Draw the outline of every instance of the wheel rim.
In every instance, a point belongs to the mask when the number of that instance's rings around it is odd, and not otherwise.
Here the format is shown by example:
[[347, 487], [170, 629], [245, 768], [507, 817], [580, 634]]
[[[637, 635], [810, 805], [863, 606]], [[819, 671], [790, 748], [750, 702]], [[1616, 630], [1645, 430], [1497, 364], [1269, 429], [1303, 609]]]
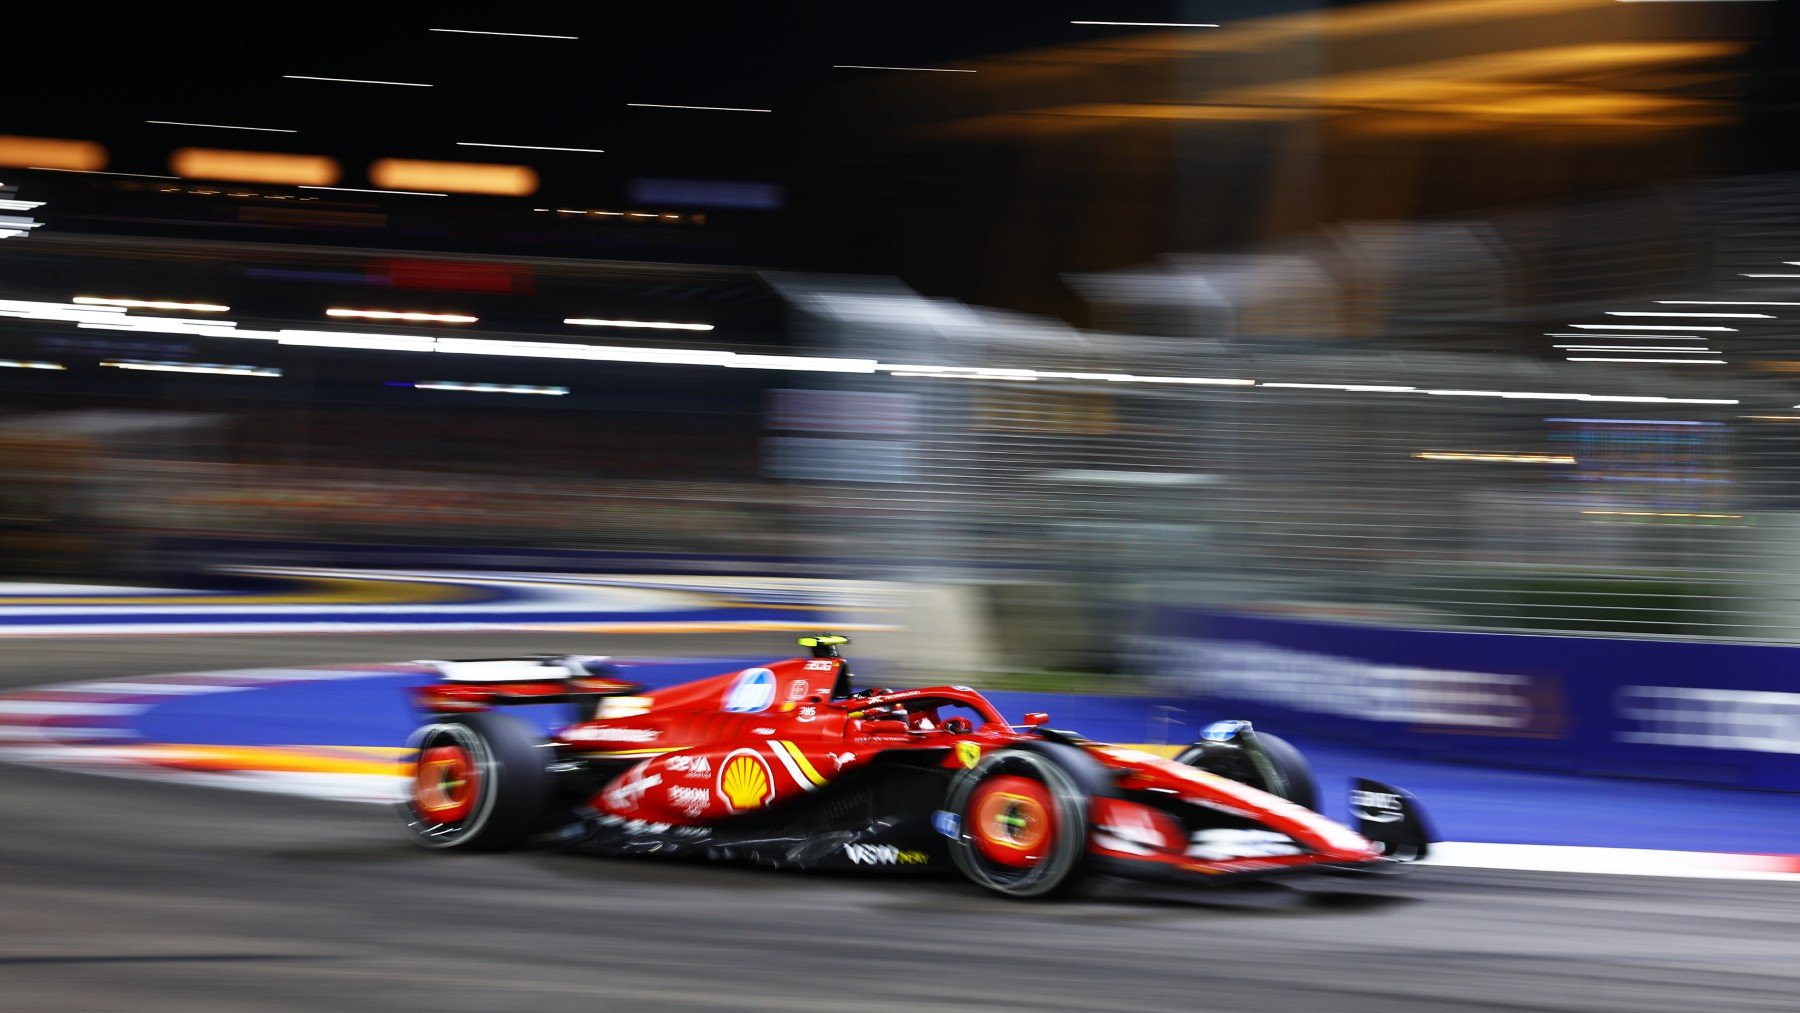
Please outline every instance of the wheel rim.
[[976, 849], [984, 859], [1009, 869], [1028, 870], [1042, 863], [1055, 846], [1057, 834], [1055, 808], [1049, 790], [1042, 782], [1014, 775], [1002, 775], [988, 779], [977, 787], [969, 806], [972, 822], [970, 833]]
[[960, 816], [960, 832], [951, 840], [951, 857], [959, 869], [975, 883], [1002, 894], [1024, 898], [1045, 896], [1078, 880], [1087, 843], [1089, 794], [1055, 758], [1028, 749], [1002, 749], [984, 756], [954, 782], [945, 807]]
[[494, 758], [488, 745], [476, 731], [458, 722], [447, 722], [422, 729], [417, 738], [419, 749], [411, 782], [399, 808], [404, 823], [415, 842], [430, 848], [453, 848], [480, 834], [495, 806]]
[[435, 745], [422, 751], [418, 760], [413, 785], [413, 802], [420, 816], [439, 824], [458, 824], [469, 816], [479, 795], [480, 773], [473, 756], [460, 744]]

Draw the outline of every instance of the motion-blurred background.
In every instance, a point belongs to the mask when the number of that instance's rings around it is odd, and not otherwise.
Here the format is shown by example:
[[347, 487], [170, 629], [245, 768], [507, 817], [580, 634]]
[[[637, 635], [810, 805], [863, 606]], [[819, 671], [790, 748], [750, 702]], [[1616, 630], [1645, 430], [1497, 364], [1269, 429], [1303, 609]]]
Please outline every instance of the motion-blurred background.
[[[0, 1008], [15, 1009], [533, 1009], [577, 1003], [668, 1009], [1792, 1010], [1800, 755], [1800, 0], [1001, 0], [787, 3], [0, 5], [0, 761]], [[1027, 911], [950, 883], [796, 875], [540, 852], [451, 858], [413, 853], [384, 808], [411, 770], [409, 689], [436, 677], [406, 659], [599, 654], [662, 684], [764, 664], [816, 630], [845, 631], [861, 685], [966, 684], [1091, 737], [1172, 753], [1214, 718], [1247, 718], [1302, 747], [1321, 783], [1320, 812], [1342, 820], [1348, 776], [1372, 776], [1417, 794], [1440, 841], [1408, 879], [1097, 896]]]
[[1353, 711], [1397, 732], [1592, 769], [1792, 787], [1800, 709], [1786, 652], [1799, 620], [1800, 186], [1793, 4], [1774, 0], [1033, 1], [867, 8], [840, 4], [376, 7], [352, 19], [231, 9], [8, 14], [0, 129], [0, 563], [11, 581], [193, 587], [254, 564], [770, 574], [877, 582], [888, 610], [859, 619], [909, 630], [887, 661], [916, 674], [1123, 690], [1177, 687], [1335, 728]]

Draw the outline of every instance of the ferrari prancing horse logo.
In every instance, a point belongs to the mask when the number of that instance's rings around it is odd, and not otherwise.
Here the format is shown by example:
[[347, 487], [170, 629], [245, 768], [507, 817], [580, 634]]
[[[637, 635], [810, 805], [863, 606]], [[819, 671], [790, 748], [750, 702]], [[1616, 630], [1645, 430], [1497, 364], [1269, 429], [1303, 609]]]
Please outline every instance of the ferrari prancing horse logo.
[[981, 748], [977, 743], [966, 741], [958, 741], [955, 747], [957, 757], [963, 768], [973, 768], [979, 760], [981, 755]]
[[754, 750], [741, 749], [729, 755], [720, 768], [718, 790], [729, 811], [734, 813], [762, 807], [774, 798], [773, 780], [769, 766]]

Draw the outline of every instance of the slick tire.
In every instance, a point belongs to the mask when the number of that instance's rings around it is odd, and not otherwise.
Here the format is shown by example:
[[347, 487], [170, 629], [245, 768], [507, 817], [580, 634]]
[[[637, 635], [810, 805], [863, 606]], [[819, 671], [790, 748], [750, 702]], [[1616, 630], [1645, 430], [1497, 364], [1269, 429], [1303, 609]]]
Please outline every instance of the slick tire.
[[[1317, 810], [1318, 793], [1315, 775], [1301, 751], [1285, 740], [1275, 735], [1258, 731], [1255, 738], [1263, 747], [1271, 763], [1282, 776], [1286, 784], [1285, 790], [1275, 793], [1307, 809]], [[1243, 778], [1223, 770], [1212, 771], [1207, 762], [1206, 743], [1196, 743], [1175, 758], [1178, 762], [1239, 780]], [[1266, 790], [1269, 786], [1247, 781], [1253, 787]]]
[[417, 730], [411, 740], [418, 750], [415, 775], [398, 810], [411, 841], [432, 850], [501, 851], [518, 847], [544, 825], [552, 797], [550, 774], [545, 767], [544, 741], [531, 726], [512, 716], [488, 711], [450, 717]]
[[1066, 892], [1076, 886], [1087, 855], [1089, 795], [1056, 756], [1044, 751], [1013, 748], [989, 753], [952, 783], [945, 808], [959, 817], [959, 829], [949, 848], [955, 864], [973, 883], [1013, 898], [1041, 898]]

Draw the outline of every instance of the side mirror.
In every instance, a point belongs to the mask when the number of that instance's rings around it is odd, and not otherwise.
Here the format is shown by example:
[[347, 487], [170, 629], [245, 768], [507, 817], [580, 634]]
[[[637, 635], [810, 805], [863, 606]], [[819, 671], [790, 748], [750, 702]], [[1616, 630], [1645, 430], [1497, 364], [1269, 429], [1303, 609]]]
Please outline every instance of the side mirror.
[[1050, 718], [1048, 712], [1029, 712], [1024, 715], [1023, 722], [1027, 727], [1039, 727], [1047, 724]]

